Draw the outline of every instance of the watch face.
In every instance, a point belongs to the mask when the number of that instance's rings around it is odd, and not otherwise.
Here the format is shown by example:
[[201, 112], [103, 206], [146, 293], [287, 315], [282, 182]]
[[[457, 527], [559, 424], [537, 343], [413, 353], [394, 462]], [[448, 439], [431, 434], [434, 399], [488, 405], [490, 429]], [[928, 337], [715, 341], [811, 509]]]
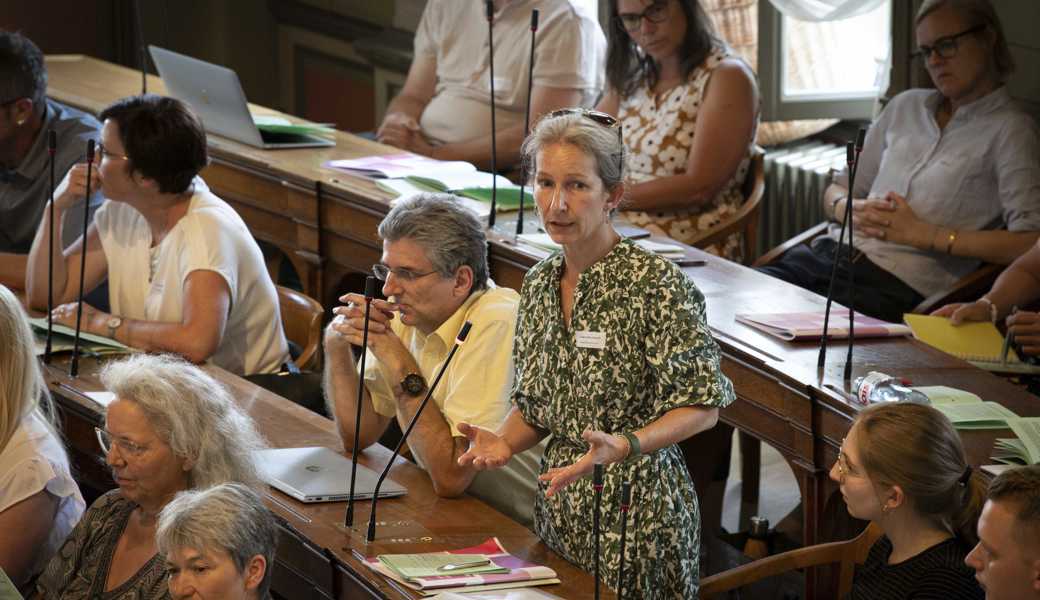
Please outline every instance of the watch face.
[[406, 376], [402, 382], [402, 387], [404, 391], [410, 395], [415, 396], [420, 395], [425, 390], [426, 386], [425, 381], [421, 375], [413, 373]]
[[116, 329], [121, 325], [122, 319], [119, 317], [112, 317], [107, 321], [107, 326], [112, 329]]

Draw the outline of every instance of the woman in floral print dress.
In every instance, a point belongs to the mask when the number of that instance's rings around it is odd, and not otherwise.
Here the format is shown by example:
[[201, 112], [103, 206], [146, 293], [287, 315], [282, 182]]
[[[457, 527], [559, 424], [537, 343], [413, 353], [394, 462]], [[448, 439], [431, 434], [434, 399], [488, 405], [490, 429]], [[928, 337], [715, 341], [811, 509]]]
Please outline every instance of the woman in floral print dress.
[[513, 395], [516, 408], [496, 434], [463, 424], [458, 427], [472, 442], [460, 463], [488, 469], [504, 465], [510, 457], [550, 435], [539, 478], [546, 491], [535, 500], [535, 530], [558, 553], [589, 570], [593, 567], [593, 491], [589, 476], [596, 462], [606, 465], [603, 495], [601, 565], [607, 583], [614, 588], [619, 566], [619, 501], [622, 481], [634, 484], [626, 553], [625, 595], [632, 598], [695, 598], [698, 590], [699, 517], [696, 495], [677, 442], [715, 426], [719, 409], [734, 400], [731, 383], [720, 373], [720, 353], [706, 326], [703, 296], [675, 265], [619, 237], [610, 223], [610, 214], [625, 194], [617, 123], [608, 115], [575, 109], [573, 113], [546, 117], [525, 142], [524, 154], [534, 169], [535, 198], [545, 229], [564, 249], [539, 263], [527, 274], [522, 289], [514, 351], [516, 374]]
[[[750, 165], [759, 116], [757, 86], [753, 71], [720, 40], [698, 0], [613, 0], [607, 64], [608, 90], [596, 108], [617, 117], [624, 128], [630, 183], [621, 216], [633, 224], [686, 243], [732, 216], [744, 202], [742, 186]], [[738, 262], [743, 259], [740, 233], [706, 250]]]

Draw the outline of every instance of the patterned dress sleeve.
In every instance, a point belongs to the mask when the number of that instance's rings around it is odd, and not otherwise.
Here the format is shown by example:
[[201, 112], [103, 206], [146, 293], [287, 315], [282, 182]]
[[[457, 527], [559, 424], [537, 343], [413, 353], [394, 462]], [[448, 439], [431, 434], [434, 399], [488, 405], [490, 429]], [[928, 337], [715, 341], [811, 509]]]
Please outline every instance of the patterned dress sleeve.
[[732, 384], [721, 370], [721, 352], [707, 325], [704, 297], [691, 281], [682, 274], [676, 266], [661, 259], [655, 259], [656, 268], [647, 270], [648, 275], [658, 282], [653, 297], [658, 299], [657, 305], [649, 307], [646, 347], [646, 359], [654, 374], [654, 411], [658, 417], [675, 408], [685, 406], [725, 407], [735, 400]]

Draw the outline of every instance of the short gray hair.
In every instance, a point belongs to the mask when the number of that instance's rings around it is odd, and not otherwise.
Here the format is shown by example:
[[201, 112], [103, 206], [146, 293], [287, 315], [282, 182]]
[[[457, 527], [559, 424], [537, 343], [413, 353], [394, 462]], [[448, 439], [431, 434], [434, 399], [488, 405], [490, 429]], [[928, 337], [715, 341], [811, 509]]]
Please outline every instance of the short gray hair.
[[203, 490], [193, 490], [178, 493], [173, 500], [164, 507], [159, 516], [156, 532], [156, 544], [161, 555], [168, 556], [174, 549], [189, 548], [199, 551], [219, 550], [229, 554], [239, 573], [243, 573], [249, 561], [256, 555], [264, 556], [266, 563], [266, 570], [258, 591], [258, 598], [267, 598], [270, 587], [277, 544], [277, 525], [275, 519], [257, 494], [247, 487], [236, 483], [226, 483]]
[[942, 7], [947, 6], [959, 13], [968, 23], [969, 27], [980, 25], [986, 26], [995, 36], [995, 42], [993, 50], [993, 58], [997, 69], [998, 79], [1003, 82], [1007, 81], [1015, 69], [1015, 62], [1010, 50], [1001, 22], [991, 1], [987, 0], [924, 0], [915, 17], [915, 27], [928, 15]]
[[383, 241], [411, 240], [422, 246], [434, 269], [444, 277], [453, 277], [459, 267], [465, 265], [470, 267], [474, 273], [472, 291], [486, 289], [488, 280], [487, 253], [487, 239], [482, 224], [470, 211], [460, 205], [455, 195], [441, 193], [420, 193], [397, 202], [379, 225], [378, 232]]
[[194, 461], [188, 476], [189, 488], [203, 488], [226, 482], [240, 482], [255, 488], [262, 485], [253, 454], [265, 445], [252, 419], [235, 404], [226, 388], [198, 367], [172, 355], [151, 355], [142, 353], [107, 365], [101, 372], [102, 385], [121, 399], [136, 402], [160, 438], [179, 456]]
[[532, 177], [537, 171], [536, 159], [539, 152], [548, 146], [561, 143], [573, 145], [594, 159], [597, 173], [606, 189], [612, 191], [624, 182], [626, 152], [623, 143], [619, 143], [619, 132], [582, 115], [577, 113], [542, 118], [521, 146], [525, 173]]

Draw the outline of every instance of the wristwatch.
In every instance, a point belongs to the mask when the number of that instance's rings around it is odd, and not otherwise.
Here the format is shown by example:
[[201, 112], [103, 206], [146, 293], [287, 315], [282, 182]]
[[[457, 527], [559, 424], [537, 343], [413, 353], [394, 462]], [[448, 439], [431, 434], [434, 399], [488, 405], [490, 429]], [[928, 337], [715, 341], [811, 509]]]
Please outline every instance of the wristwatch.
[[403, 391], [410, 396], [416, 397], [422, 395], [426, 390], [427, 386], [424, 378], [419, 373], [410, 373], [404, 377], [400, 384]]
[[111, 316], [106, 323], [108, 330], [108, 337], [114, 340], [116, 336], [116, 332], [121, 325], [123, 321], [122, 317], [115, 316]]

